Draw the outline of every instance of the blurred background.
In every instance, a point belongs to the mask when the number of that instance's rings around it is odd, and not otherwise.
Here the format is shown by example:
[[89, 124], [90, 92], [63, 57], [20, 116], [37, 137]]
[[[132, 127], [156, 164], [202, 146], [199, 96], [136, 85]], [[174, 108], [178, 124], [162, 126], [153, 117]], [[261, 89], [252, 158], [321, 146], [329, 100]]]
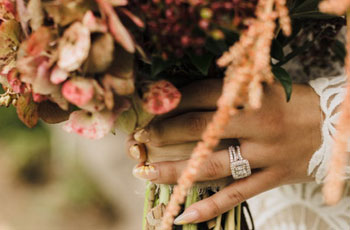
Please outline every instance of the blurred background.
[[144, 182], [135, 179], [131, 173], [134, 162], [126, 156], [125, 135], [118, 132], [115, 136], [111, 134], [99, 141], [88, 140], [73, 134], [64, 133], [60, 125], [48, 125], [41, 123], [32, 129], [26, 128], [18, 119], [14, 108], [0, 108], [0, 230], [91, 230], [137, 230], [141, 229], [143, 201]]

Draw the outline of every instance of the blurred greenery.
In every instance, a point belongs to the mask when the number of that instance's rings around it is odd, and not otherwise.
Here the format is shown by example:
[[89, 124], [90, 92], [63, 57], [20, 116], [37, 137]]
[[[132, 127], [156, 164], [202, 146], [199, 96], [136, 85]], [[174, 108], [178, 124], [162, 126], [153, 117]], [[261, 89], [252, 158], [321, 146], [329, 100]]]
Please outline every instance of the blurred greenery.
[[[34, 185], [39, 188], [38, 192], [43, 197], [47, 197], [48, 192], [50, 187], [54, 186], [56, 193], [52, 195], [52, 203], [56, 200], [61, 200], [61, 206], [69, 212], [81, 213], [82, 218], [90, 210], [98, 210], [101, 214], [99, 217], [110, 223], [116, 219], [114, 208], [99, 187], [79, 161], [75, 158], [69, 157], [60, 160], [64, 155], [57, 157], [52, 157], [50, 128], [46, 124], [39, 122], [37, 126], [31, 129], [27, 128], [17, 117], [15, 108], [11, 106], [8, 108], [0, 107], [0, 144], [1, 148], [0, 155], [0, 161], [6, 158], [13, 178], [24, 184], [29, 192]], [[58, 210], [46, 210], [55, 214]], [[7, 175], [0, 175], [3, 177]]]

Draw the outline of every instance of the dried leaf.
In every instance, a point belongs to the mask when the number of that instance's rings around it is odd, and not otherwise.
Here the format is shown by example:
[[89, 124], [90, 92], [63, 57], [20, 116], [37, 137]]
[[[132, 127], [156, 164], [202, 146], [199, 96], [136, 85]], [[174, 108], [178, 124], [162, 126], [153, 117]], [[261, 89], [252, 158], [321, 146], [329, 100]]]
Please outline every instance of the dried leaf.
[[0, 25], [0, 73], [5, 74], [9, 71], [14, 67], [15, 67], [15, 60], [17, 51], [20, 43], [19, 42], [21, 31], [20, 25], [17, 21], [13, 20], [9, 20], [4, 22]]
[[49, 101], [46, 101], [39, 104], [38, 111], [39, 117], [47, 123], [52, 124], [58, 123], [63, 121], [68, 120], [70, 112], [62, 110], [58, 105]]
[[82, 21], [84, 25], [88, 28], [89, 28], [90, 32], [95, 32], [106, 33], [108, 30], [107, 23], [103, 20], [94, 16], [93, 12], [89, 10], [84, 16], [83, 20]]
[[45, 10], [48, 14], [54, 21], [57, 24], [61, 26], [66, 26], [74, 22], [75, 21], [81, 21], [87, 11], [90, 10], [95, 11], [97, 8], [96, 3], [92, 0], [57, 0], [53, 1], [44, 1], [43, 4]]
[[104, 72], [108, 69], [112, 62], [114, 57], [114, 40], [112, 36], [108, 33], [98, 35], [93, 39], [89, 55], [87, 60], [84, 64], [84, 69], [88, 73], [100, 73]]
[[128, 4], [128, 0], [107, 0], [110, 4], [116, 7], [119, 6], [126, 6]]
[[18, 98], [16, 106], [17, 110], [17, 113], [19, 118], [24, 124], [30, 128], [34, 127], [37, 123], [39, 118], [38, 111], [38, 105], [34, 103], [31, 96], [27, 94], [26, 95], [22, 95]]
[[29, 16], [30, 18], [30, 23], [32, 30], [36, 31], [37, 29], [43, 25], [44, 19], [44, 14], [42, 5], [41, 0], [30, 0], [28, 3], [27, 7]]
[[105, 0], [96, 0], [99, 5], [101, 9], [107, 16], [108, 20], [108, 24], [110, 31], [114, 37], [117, 42], [127, 51], [131, 53], [135, 53], [135, 45], [133, 40], [130, 34], [120, 20], [117, 14], [110, 3]]
[[141, 28], [144, 28], [145, 26], [144, 22], [138, 17], [130, 11], [124, 8], [122, 8], [121, 11], [122, 12], [132, 20], [135, 24], [136, 25]]
[[76, 70], [81, 66], [88, 56], [90, 47], [90, 33], [89, 29], [79, 22], [76, 22], [70, 26], [64, 33], [63, 37], [59, 40], [59, 55], [58, 66], [62, 69], [69, 72]]
[[19, 18], [20, 23], [22, 27], [22, 30], [27, 38], [28, 35], [29, 33], [28, 21], [29, 23], [30, 17], [30, 16], [26, 7], [24, 0], [16, 0], [16, 3], [17, 15]]
[[45, 52], [49, 44], [53, 39], [53, 37], [49, 28], [45, 27], [40, 27], [33, 33], [32, 33], [28, 39], [25, 48], [26, 46], [26, 52], [28, 55], [35, 56], [39, 55], [44, 52]]

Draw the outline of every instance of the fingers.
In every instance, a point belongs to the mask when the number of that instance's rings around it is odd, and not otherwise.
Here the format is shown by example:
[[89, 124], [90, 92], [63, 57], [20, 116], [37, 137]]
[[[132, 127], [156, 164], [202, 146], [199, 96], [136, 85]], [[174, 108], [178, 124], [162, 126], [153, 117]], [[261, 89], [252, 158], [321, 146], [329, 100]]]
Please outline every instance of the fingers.
[[175, 110], [171, 112], [165, 116], [182, 113], [189, 111], [198, 110], [216, 110], [216, 106], [217, 100], [220, 96], [222, 91], [222, 79], [208, 79], [206, 80], [196, 81], [192, 83], [181, 88], [180, 90], [183, 99]]
[[142, 162], [146, 161], [147, 156], [146, 153], [146, 149], [144, 145], [145, 144], [139, 143], [134, 139], [133, 135], [130, 135], [128, 140], [127, 143], [127, 152], [128, 154], [131, 158], [140, 162]]
[[[141, 130], [135, 134], [135, 139], [144, 143], [146, 142], [150, 145], [157, 146], [161, 146], [201, 140], [202, 134], [209, 122], [211, 122], [214, 112], [192, 112], [165, 119], [153, 121], [147, 129]], [[251, 121], [252, 115], [242, 111], [231, 118], [230, 121], [220, 139], [237, 138], [246, 138], [252, 135], [256, 130], [252, 128], [253, 123]]]
[[187, 208], [180, 216], [175, 219], [175, 224], [180, 225], [191, 223], [198, 223], [206, 221], [214, 218], [226, 212], [247, 199], [273, 188], [279, 184], [274, 170], [268, 169], [257, 172], [246, 178], [238, 180], [222, 190], [210, 197], [194, 204]]
[[[188, 163], [188, 160], [180, 160], [182, 161], [152, 163], [150, 166], [152, 171], [145, 171], [148, 167], [135, 167], [133, 173], [136, 177], [144, 179], [149, 180], [155, 183], [166, 184], [175, 184], [182, 172], [186, 167]], [[218, 179], [226, 177], [231, 175], [230, 162], [229, 157], [228, 150], [225, 149], [214, 153], [201, 165], [201, 170], [199, 170], [196, 176], [196, 181], [205, 181]], [[242, 152], [242, 156], [249, 161], [251, 168], [262, 168], [268, 165], [267, 159], [266, 161], [263, 156], [256, 157], [257, 153], [255, 149], [246, 148], [245, 145], [241, 145]]]

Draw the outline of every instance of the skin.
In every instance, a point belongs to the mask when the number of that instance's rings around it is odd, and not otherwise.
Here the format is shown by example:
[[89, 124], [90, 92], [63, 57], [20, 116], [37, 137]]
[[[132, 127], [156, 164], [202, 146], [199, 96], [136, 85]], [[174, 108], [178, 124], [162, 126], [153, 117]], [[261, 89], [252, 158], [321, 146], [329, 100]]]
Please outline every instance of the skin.
[[[312, 155], [319, 147], [321, 143], [321, 136], [320, 125], [322, 121], [319, 99], [317, 95], [309, 85], [294, 84], [291, 101], [286, 103], [284, 90], [278, 82], [264, 87], [264, 95], [261, 108], [257, 110], [246, 108], [242, 109], [239, 114], [232, 116], [222, 138], [223, 140], [216, 150], [203, 165], [197, 176], [197, 181], [209, 181], [231, 176], [227, 147], [238, 140], [241, 148], [242, 156], [249, 161], [252, 169], [252, 175], [246, 178], [234, 181], [228, 186], [212, 196], [196, 203], [187, 208], [180, 219], [176, 224], [197, 223], [209, 220], [231, 209], [238, 204], [265, 191], [282, 185], [312, 181], [312, 177], [307, 174], [308, 163]], [[146, 149], [151, 156], [170, 156], [172, 160], [179, 156], [177, 161], [163, 161], [161, 157], [146, 170], [141, 170], [143, 162], [134, 168], [134, 176], [158, 183], [174, 185], [186, 166], [187, 161], [182, 159], [188, 158], [195, 143], [201, 139], [201, 134], [209, 122], [216, 108], [216, 102], [221, 93], [222, 81], [217, 79], [196, 82], [181, 89], [183, 99], [176, 110], [155, 120], [139, 135], [131, 136], [128, 142], [129, 146], [135, 146], [143, 150], [136, 154], [130, 155], [140, 162], [146, 161]]]

